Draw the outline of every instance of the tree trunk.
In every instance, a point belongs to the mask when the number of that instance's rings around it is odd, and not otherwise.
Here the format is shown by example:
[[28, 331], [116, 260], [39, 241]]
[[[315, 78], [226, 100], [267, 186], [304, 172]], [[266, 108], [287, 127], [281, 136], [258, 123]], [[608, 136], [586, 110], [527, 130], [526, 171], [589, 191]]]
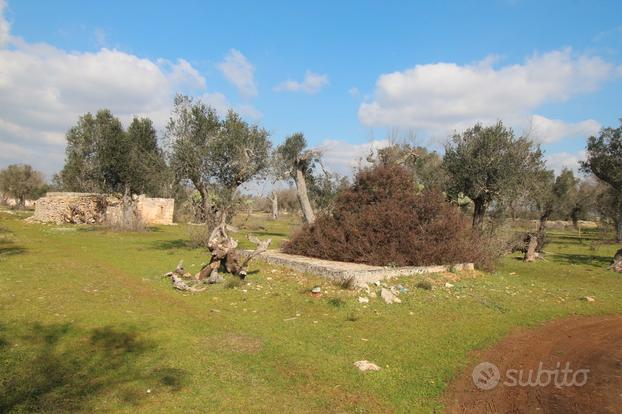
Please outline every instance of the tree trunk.
[[527, 249], [523, 260], [526, 262], [532, 262], [536, 260], [539, 256], [537, 250], [538, 241], [538, 237], [532, 234], [531, 233], [528, 237], [529, 239]]
[[277, 193], [273, 191], [272, 193], [271, 202], [272, 219], [274, 220], [278, 219], [278, 198]]
[[571, 218], [573, 225], [574, 229], [578, 229], [579, 214], [580, 210], [576, 207], [572, 209], [571, 214]]
[[615, 224], [616, 240], [618, 243], [622, 242], [622, 220], [616, 220]]
[[615, 271], [616, 272], [622, 273], [622, 249], [619, 249], [614, 256], [610, 269]]
[[201, 218], [200, 216], [201, 221], [206, 222], [208, 221], [209, 214], [211, 206], [209, 199], [209, 193], [206, 186], [202, 182], [193, 180], [193, 184], [199, 193], [201, 197], [201, 212], [200, 210]]
[[542, 214], [540, 218], [537, 233], [537, 242], [536, 251], [541, 252], [543, 248], [546, 237], [546, 227], [548, 219], [550, 216], [550, 212], [547, 211]]
[[487, 204], [484, 200], [480, 198], [476, 198], [474, 201], [473, 225], [473, 229], [474, 228], [482, 230], [484, 220]]
[[311, 207], [310, 201], [309, 201], [305, 178], [303, 173], [299, 168], [296, 171], [295, 181], [297, 189], [297, 195], [301, 208], [305, 222], [312, 225], [315, 221], [315, 215]]

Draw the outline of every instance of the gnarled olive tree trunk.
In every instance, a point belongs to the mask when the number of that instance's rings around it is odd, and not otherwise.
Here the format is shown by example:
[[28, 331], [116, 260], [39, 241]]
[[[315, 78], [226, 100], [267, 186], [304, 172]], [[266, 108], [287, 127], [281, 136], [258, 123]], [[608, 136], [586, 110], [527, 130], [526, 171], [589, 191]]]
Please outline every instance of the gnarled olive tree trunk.
[[278, 218], [278, 198], [277, 193], [273, 190], [271, 197], [271, 216], [273, 220], [279, 219]]
[[482, 229], [486, 210], [487, 208], [487, 204], [483, 198], [476, 198], [474, 201], [473, 227], [477, 229]]
[[308, 197], [308, 193], [307, 189], [306, 182], [303, 171], [299, 169], [296, 169], [295, 181], [297, 190], [297, 195], [301, 208], [305, 222], [312, 225], [315, 221], [315, 215], [313, 211]]

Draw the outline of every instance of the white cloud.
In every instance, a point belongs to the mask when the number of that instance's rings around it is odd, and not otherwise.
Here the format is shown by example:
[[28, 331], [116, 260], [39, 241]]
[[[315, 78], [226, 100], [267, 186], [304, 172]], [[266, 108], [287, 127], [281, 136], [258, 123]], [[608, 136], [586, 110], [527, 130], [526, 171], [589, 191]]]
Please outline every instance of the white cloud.
[[5, 16], [5, 12], [7, 4], [5, 0], [0, 0], [0, 47], [4, 47], [8, 43], [10, 35], [10, 25]]
[[[533, 111], [545, 103], [565, 101], [577, 94], [596, 90], [606, 80], [617, 75], [619, 69], [597, 57], [573, 54], [570, 48], [530, 56], [524, 63], [494, 68], [495, 57], [490, 57], [476, 63], [462, 66], [452, 63], [440, 63], [419, 65], [405, 71], [383, 74], [378, 78], [373, 99], [363, 103], [359, 108], [359, 117], [362, 123], [368, 126], [379, 126], [421, 129], [446, 136], [447, 132], [455, 129], [459, 130], [476, 122], [490, 123], [501, 119], [514, 126], [527, 123]], [[590, 121], [580, 123], [580, 129], [588, 129]]]
[[242, 53], [235, 49], [230, 49], [222, 62], [216, 65], [228, 81], [232, 83], [243, 97], [248, 98], [258, 95], [257, 88], [254, 76], [254, 67]]
[[274, 90], [278, 92], [284, 91], [291, 92], [304, 92], [310, 94], [314, 94], [318, 92], [327, 85], [329, 82], [328, 76], [315, 73], [311, 71], [306, 71], [302, 82], [291, 80], [286, 80], [275, 87]]
[[114, 49], [103, 48], [94, 52], [69, 52], [44, 43], [29, 43], [9, 32], [9, 26], [2, 12], [6, 7], [5, 0], [0, 0], [0, 154], [0, 167], [12, 163], [29, 163], [45, 172], [49, 176], [62, 167], [66, 132], [85, 112], [94, 112], [101, 108], [108, 108], [127, 125], [133, 116], [149, 116], [158, 129], [162, 129], [168, 120], [175, 93], [180, 92], [197, 95], [223, 113], [230, 108], [234, 108], [243, 115], [256, 118], [262, 114], [250, 105], [232, 105], [223, 94], [216, 92], [205, 92], [206, 80], [187, 60], [148, 59]]
[[596, 121], [591, 119], [575, 123], [566, 123], [560, 120], [546, 118], [539, 115], [533, 115], [531, 119], [530, 136], [536, 141], [542, 143], [552, 143], [557, 142], [567, 137], [579, 137], [584, 138], [596, 134], [600, 128], [600, 124]]
[[172, 97], [176, 90], [184, 87], [203, 88], [206, 82], [189, 63], [181, 59], [174, 63], [163, 61], [156, 62], [115, 50], [103, 49], [97, 52], [68, 52], [45, 45], [31, 45], [19, 41], [14, 49], [0, 49], [0, 127], [5, 132], [30, 131], [27, 139], [63, 143], [63, 132], [83, 113], [105, 107], [109, 108], [122, 119], [127, 119], [134, 115], [146, 115], [155, 116], [154, 122], [163, 123], [170, 107]]
[[322, 158], [324, 166], [329, 170], [344, 175], [352, 175], [353, 168], [368, 165], [366, 158], [375, 151], [389, 145], [389, 140], [374, 140], [366, 143], [354, 144], [340, 140], [334, 140], [326, 139], [316, 148], [322, 152]]
[[587, 154], [585, 150], [583, 150], [573, 153], [566, 152], [562, 152], [546, 155], [545, 157], [547, 168], [555, 170], [556, 173], [559, 174], [563, 168], [568, 168], [572, 170], [576, 173], [578, 172], [580, 167], [579, 162], [585, 160]]

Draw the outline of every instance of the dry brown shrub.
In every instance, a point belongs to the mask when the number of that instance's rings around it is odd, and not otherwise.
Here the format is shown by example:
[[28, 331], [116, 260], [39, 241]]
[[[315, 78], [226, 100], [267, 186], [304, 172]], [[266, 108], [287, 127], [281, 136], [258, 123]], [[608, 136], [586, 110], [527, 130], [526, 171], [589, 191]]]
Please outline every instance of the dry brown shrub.
[[482, 243], [481, 236], [473, 232], [468, 220], [458, 208], [448, 202], [442, 193], [431, 189], [418, 192], [409, 172], [399, 166], [379, 166], [359, 172], [353, 185], [338, 195], [332, 214], [320, 216], [314, 225], [305, 225], [283, 248], [285, 252], [332, 260], [380, 265], [393, 265], [397, 266], [447, 264], [466, 262], [482, 262], [489, 254], [481, 249], [487, 243]]

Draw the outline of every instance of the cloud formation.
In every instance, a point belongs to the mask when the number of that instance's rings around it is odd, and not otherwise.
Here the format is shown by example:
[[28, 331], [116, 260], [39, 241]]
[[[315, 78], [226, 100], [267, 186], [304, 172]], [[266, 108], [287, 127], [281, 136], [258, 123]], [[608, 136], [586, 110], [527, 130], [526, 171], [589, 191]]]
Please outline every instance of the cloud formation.
[[274, 87], [274, 90], [278, 92], [303, 92], [309, 94], [314, 94], [318, 92], [323, 88], [328, 85], [329, 81], [328, 76], [324, 74], [318, 74], [311, 71], [306, 71], [303, 81], [287, 80]]
[[8, 43], [10, 34], [10, 25], [5, 16], [5, 12], [7, 5], [5, 0], [0, 0], [0, 47], [4, 47]]
[[547, 168], [553, 169], [558, 175], [564, 167], [572, 170], [576, 173], [579, 172], [580, 165], [579, 162], [585, 160], [587, 157], [587, 153], [585, 150], [581, 150], [574, 153], [562, 152], [545, 155], [545, 157]]
[[[540, 54], [535, 54], [526, 59], [524, 63], [495, 67], [496, 58], [490, 57], [470, 65], [459, 65], [452, 63], [423, 64], [404, 71], [383, 74], [378, 78], [373, 99], [360, 105], [358, 114], [361, 122], [368, 126], [377, 126], [421, 129], [445, 135], [449, 131], [462, 129], [476, 122], [491, 123], [501, 118], [512, 125], [526, 125], [535, 110], [547, 103], [565, 101], [578, 94], [596, 90], [607, 80], [619, 74], [619, 69], [599, 57], [574, 54], [570, 48]], [[539, 116], [535, 121], [544, 131], [555, 134], [591, 130], [595, 121], [589, 120], [570, 126], [561, 126], [562, 121], [552, 120]], [[561, 136], [557, 135], [552, 138], [543, 136], [542, 141], [558, 140]]]
[[357, 144], [353, 144], [342, 140], [336, 140], [326, 139], [316, 148], [322, 152], [322, 158], [324, 166], [330, 171], [344, 175], [351, 176], [354, 169], [359, 167], [369, 165], [365, 159], [372, 153], [378, 150], [389, 145], [389, 139], [377, 140], [373, 140], [369, 142]]
[[599, 130], [601, 126], [599, 123], [591, 119], [575, 123], [569, 123], [556, 119], [551, 119], [537, 115], [531, 117], [531, 125], [529, 129], [530, 136], [537, 142], [546, 144], [550, 143], [554, 143], [559, 141], [566, 137], [587, 137], [596, 134]]
[[235, 49], [230, 49], [222, 62], [217, 65], [218, 68], [226, 79], [233, 84], [244, 98], [250, 98], [257, 95], [258, 92], [254, 75], [255, 68], [245, 56], [239, 51]]
[[66, 51], [44, 43], [33, 44], [11, 35], [9, 26], [2, 11], [6, 10], [6, 1], [0, 1], [0, 167], [13, 163], [29, 163], [41, 170], [49, 177], [62, 167], [66, 132], [84, 113], [108, 108], [126, 124], [135, 116], [149, 116], [158, 130], [164, 128], [169, 116], [175, 92], [182, 92], [198, 96], [223, 114], [232, 107], [243, 115], [255, 118], [261, 117], [261, 113], [250, 105], [234, 105], [220, 92], [206, 92], [206, 80], [187, 60], [148, 59], [114, 49], [103, 48], [94, 52], [82, 52]]

